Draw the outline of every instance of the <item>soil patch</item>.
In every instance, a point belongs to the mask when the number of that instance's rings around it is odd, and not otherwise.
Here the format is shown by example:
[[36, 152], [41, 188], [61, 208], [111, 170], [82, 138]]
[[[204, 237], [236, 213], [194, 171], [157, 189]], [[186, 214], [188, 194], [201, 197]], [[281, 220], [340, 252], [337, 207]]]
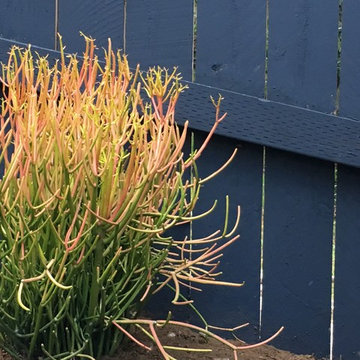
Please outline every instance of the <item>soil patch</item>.
[[[234, 360], [233, 351], [221, 343], [211, 338], [205, 338], [203, 335], [186, 328], [173, 327], [169, 325], [162, 329], [157, 328], [157, 332], [161, 340], [163, 345], [174, 346], [188, 348], [194, 348], [211, 349], [211, 352], [198, 352], [176, 351], [166, 350], [173, 356], [178, 360]], [[313, 355], [296, 355], [286, 351], [280, 350], [268, 345], [263, 346], [253, 349], [238, 351], [238, 359], [244, 360], [317, 360]], [[140, 333], [136, 333], [136, 338], [152, 349], [150, 352], [133, 343], [129, 343], [126, 349], [120, 349], [114, 358], [107, 357], [103, 360], [164, 360], [159, 351], [151, 341]], [[244, 345], [244, 343], [239, 341], [231, 340], [229, 341], [237, 345]]]
[[[197, 352], [166, 350], [173, 356], [178, 360], [234, 360], [233, 351], [221, 343], [211, 338], [204, 337], [203, 335], [189, 329], [174, 327], [169, 325], [162, 329], [157, 328], [157, 332], [161, 340], [163, 345], [173, 346], [187, 348], [194, 348], [211, 349], [211, 352]], [[101, 360], [163, 360], [163, 358], [154, 344], [144, 335], [139, 331], [135, 337], [153, 350], [148, 351], [131, 342], [127, 343], [125, 349], [120, 349], [114, 357], [105, 357]], [[242, 360], [317, 360], [313, 355], [297, 355], [286, 351], [280, 350], [268, 345], [263, 346], [253, 349], [238, 351], [238, 358]], [[0, 352], [0, 360], [12, 360], [9, 356]], [[239, 341], [231, 340], [229, 341], [237, 345], [243, 345], [244, 343]]]

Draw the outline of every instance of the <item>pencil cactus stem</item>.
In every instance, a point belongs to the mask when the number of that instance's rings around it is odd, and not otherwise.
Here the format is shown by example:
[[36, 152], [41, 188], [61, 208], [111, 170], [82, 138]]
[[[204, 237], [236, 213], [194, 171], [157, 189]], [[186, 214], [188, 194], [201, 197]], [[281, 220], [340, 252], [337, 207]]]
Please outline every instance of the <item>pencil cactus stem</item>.
[[24, 284], [22, 280], [19, 285], [19, 288], [17, 294], [17, 300], [19, 305], [22, 309], [26, 311], [30, 311], [30, 308], [25, 305], [22, 300], [22, 293]]

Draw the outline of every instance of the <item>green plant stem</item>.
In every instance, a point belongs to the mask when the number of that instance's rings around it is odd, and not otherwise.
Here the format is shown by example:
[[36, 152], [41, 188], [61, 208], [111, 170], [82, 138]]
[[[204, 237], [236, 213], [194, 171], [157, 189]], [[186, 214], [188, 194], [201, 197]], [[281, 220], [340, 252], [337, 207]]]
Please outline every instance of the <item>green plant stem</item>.
[[97, 246], [95, 250], [95, 256], [93, 268], [91, 284], [89, 305], [88, 316], [91, 317], [95, 315], [100, 291], [100, 286], [98, 276], [99, 271], [101, 267], [103, 256], [104, 244], [103, 240], [103, 236], [100, 232], [98, 235], [100, 237], [97, 243]]
[[33, 353], [38, 340], [38, 338], [40, 327], [42, 316], [42, 311], [43, 309], [41, 303], [38, 307], [36, 314], [36, 320], [35, 324], [34, 333], [32, 337], [29, 349], [28, 358], [30, 360], [33, 358]]
[[[107, 331], [105, 330], [101, 331], [100, 329], [100, 339], [98, 342], [97, 359], [98, 359], [103, 355], [104, 341], [105, 336]], [[105, 292], [103, 288], [101, 290], [101, 309], [100, 313], [99, 322], [100, 324], [104, 324], [105, 308]]]

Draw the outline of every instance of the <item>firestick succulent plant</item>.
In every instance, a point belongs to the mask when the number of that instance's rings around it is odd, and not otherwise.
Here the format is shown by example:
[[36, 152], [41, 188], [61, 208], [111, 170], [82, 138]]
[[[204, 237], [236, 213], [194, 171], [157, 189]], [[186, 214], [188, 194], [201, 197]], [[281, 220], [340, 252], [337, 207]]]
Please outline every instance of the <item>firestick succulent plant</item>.
[[[149, 325], [153, 337], [166, 359], [172, 359], [157, 338], [154, 324], [137, 318], [142, 302], [171, 282], [175, 290], [173, 304], [184, 304], [180, 289], [191, 284], [219, 284], [237, 286], [242, 284], [228, 284], [217, 281], [215, 271], [221, 251], [237, 239], [236, 226], [202, 239], [174, 239], [166, 231], [179, 224], [194, 221], [199, 217], [192, 214], [204, 181], [197, 176], [196, 163], [214, 131], [224, 117], [220, 115], [220, 101], [214, 102], [216, 113], [215, 123], [202, 147], [185, 156], [183, 148], [188, 128], [188, 122], [180, 129], [175, 122], [175, 105], [184, 88], [177, 73], [155, 67], [142, 74], [138, 67], [131, 73], [126, 57], [108, 47], [104, 63], [98, 60], [93, 39], [86, 38], [86, 50], [81, 58], [61, 52], [59, 60], [51, 67], [47, 58], [33, 55], [30, 49], [11, 48], [7, 65], [3, 65], [0, 85], [7, 88], [0, 116], [0, 205], [0, 346], [17, 359], [70, 359], [78, 357], [99, 359], [103, 354], [112, 354], [126, 335], [135, 341], [127, 324]], [[192, 253], [194, 244], [201, 248]]]

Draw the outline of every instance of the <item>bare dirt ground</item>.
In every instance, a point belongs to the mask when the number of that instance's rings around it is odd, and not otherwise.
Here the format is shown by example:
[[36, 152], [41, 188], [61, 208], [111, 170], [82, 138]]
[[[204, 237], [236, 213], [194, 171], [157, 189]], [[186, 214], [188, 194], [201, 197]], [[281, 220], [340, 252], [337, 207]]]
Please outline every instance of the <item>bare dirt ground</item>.
[[[194, 348], [211, 349], [211, 352], [200, 352], [176, 351], [167, 350], [169, 354], [179, 360], [234, 360], [233, 351], [217, 341], [210, 338], [206, 338], [202, 335], [189, 329], [166, 326], [165, 328], [156, 330], [163, 345], [174, 346], [188, 348]], [[150, 340], [143, 335], [139, 333], [135, 337], [153, 350], [149, 351], [131, 342], [128, 343], [124, 349], [120, 349], [114, 357], [105, 357], [101, 360], [162, 360], [164, 359], [157, 348], [152, 344]], [[254, 349], [238, 351], [238, 360], [317, 360], [311, 355], [296, 355], [286, 351], [280, 350], [268, 345], [264, 345]], [[10, 356], [0, 352], [0, 360], [11, 360]], [[230, 341], [237, 345], [244, 345], [239, 341]]]
[[[164, 345], [175, 346], [189, 348], [200, 348], [211, 349], [211, 352], [196, 352], [174, 351], [168, 350], [169, 354], [179, 360], [230, 360], [234, 359], [233, 351], [214, 339], [206, 338], [202, 335], [198, 333], [185, 328], [167, 326], [163, 329], [157, 329], [159, 337]], [[268, 345], [263, 346], [253, 349], [238, 351], [238, 359], [245, 360], [317, 360], [311, 355], [296, 355], [289, 352], [280, 350]], [[138, 334], [136, 338], [140, 340], [146, 345], [152, 348], [151, 352], [146, 350], [133, 343], [129, 343], [125, 350], [119, 350], [115, 357], [111, 358], [108, 357], [103, 360], [164, 360], [159, 351], [146, 337]], [[237, 345], [244, 345], [239, 341], [230, 341]]]

